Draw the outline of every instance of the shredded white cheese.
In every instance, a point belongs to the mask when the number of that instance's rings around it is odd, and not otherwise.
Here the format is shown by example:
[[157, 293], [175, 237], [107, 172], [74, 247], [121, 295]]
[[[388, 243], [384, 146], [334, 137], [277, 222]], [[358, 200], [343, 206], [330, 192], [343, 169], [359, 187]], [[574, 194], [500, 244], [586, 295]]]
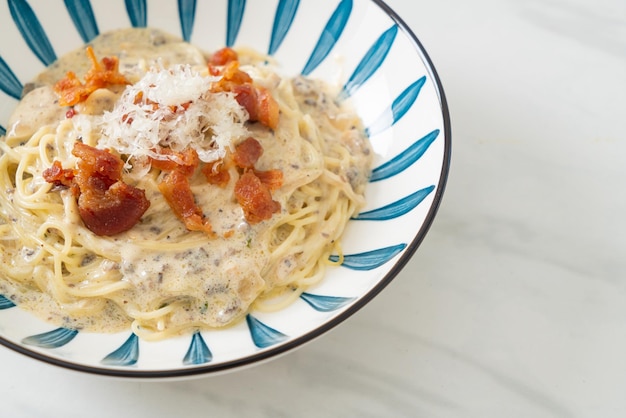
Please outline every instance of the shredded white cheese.
[[223, 157], [227, 149], [231, 149], [233, 144], [249, 135], [244, 123], [248, 120], [248, 114], [244, 108], [239, 105], [232, 93], [210, 93], [210, 84], [220, 78], [202, 75], [192, 70], [190, 66], [178, 66], [170, 69], [159, 67], [152, 68], [135, 84], [127, 87], [112, 111], [103, 113], [102, 122], [102, 136], [98, 143], [99, 147], [116, 149], [119, 153], [138, 158], [148, 156], [155, 158], [169, 158], [154, 152], [158, 146], [170, 148], [175, 151], [181, 151], [189, 147], [194, 148], [203, 162], [211, 162]]

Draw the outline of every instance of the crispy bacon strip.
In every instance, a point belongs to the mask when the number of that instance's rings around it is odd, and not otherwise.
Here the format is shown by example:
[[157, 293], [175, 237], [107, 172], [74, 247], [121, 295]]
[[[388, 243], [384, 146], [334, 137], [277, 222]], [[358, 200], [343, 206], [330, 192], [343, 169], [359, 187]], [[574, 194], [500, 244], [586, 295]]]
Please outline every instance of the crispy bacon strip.
[[253, 170], [254, 173], [265, 186], [267, 186], [270, 191], [274, 191], [282, 187], [283, 183], [283, 174], [281, 170], [274, 169], [265, 171]]
[[253, 168], [263, 153], [262, 145], [255, 138], [249, 137], [235, 147], [235, 151], [224, 159], [204, 166], [202, 171], [209, 183], [225, 187], [230, 180], [229, 168], [235, 165], [241, 174], [235, 185], [235, 197], [244, 211], [244, 215], [248, 221], [253, 224], [271, 218], [272, 215], [280, 210], [280, 204], [272, 199], [271, 192], [281, 187], [283, 183], [283, 175], [281, 170], [274, 170], [260, 171]]
[[227, 186], [230, 180], [230, 176], [229, 169], [230, 165], [227, 161], [221, 160], [205, 164], [202, 171], [206, 178], [209, 183], [223, 188]]
[[46, 182], [51, 183], [58, 187], [61, 186], [68, 187], [68, 188], [73, 186], [73, 180], [75, 176], [75, 173], [73, 169], [63, 169], [60, 162], [55, 160], [50, 168], [44, 170], [42, 174], [43, 177]]
[[161, 154], [170, 157], [166, 159], [152, 159], [152, 167], [169, 172], [157, 186], [174, 213], [184, 224], [189, 231], [203, 231], [210, 235], [214, 234], [209, 220], [204, 217], [201, 209], [197, 205], [189, 181], [199, 164], [199, 158], [197, 153], [193, 148], [188, 148], [181, 152], [177, 152], [168, 148], [164, 148], [157, 151]]
[[175, 171], [173, 170], [181, 171], [186, 176], [191, 176], [199, 164], [199, 158], [197, 152], [191, 148], [187, 148], [181, 152], [177, 152], [167, 148], [160, 148], [157, 153], [166, 157], [165, 159], [161, 159], [151, 158], [151, 165], [156, 168], [166, 171]]
[[271, 95], [271, 93], [265, 87], [257, 87], [256, 90], [257, 95], [255, 113], [256, 111], [256, 119], [263, 124], [273, 129], [277, 128], [279, 120], [279, 108], [278, 104]]
[[98, 235], [112, 236], [130, 229], [137, 223], [150, 205], [143, 190], [136, 188], [119, 180], [105, 191], [95, 188], [81, 193], [78, 199], [79, 213], [87, 228]]
[[263, 153], [262, 145], [254, 137], [249, 137], [240, 143], [235, 147], [235, 151], [233, 155], [233, 160], [236, 165], [241, 168], [253, 168], [256, 163]]
[[259, 178], [251, 171], [246, 171], [239, 179], [235, 186], [235, 197], [242, 208], [247, 221], [252, 225], [271, 218], [273, 214], [279, 211], [281, 207], [279, 203], [273, 200], [269, 188], [263, 184]]
[[283, 173], [279, 170], [272, 170], [262, 171], [254, 169], [256, 163], [263, 153], [262, 145], [254, 137], [250, 137], [245, 140], [236, 146], [235, 151], [232, 158], [235, 164], [242, 169], [253, 169], [254, 173], [264, 185], [268, 186], [269, 190], [272, 191], [276, 190], [282, 186], [283, 182]]
[[256, 87], [251, 84], [234, 85], [231, 91], [235, 94], [235, 98], [242, 107], [244, 107], [249, 114], [249, 120], [253, 122], [257, 121], [272, 129], [277, 127], [279, 120], [279, 108], [277, 103], [266, 88], [260, 87]]
[[233, 61], [238, 61], [238, 56], [237, 52], [233, 49], [229, 47], [224, 47], [214, 52], [210, 57], [208, 62], [210, 66], [223, 66]]
[[124, 162], [117, 156], [108, 151], [95, 148], [80, 142], [76, 142], [73, 147], [72, 154], [79, 158], [75, 180], [80, 187], [87, 185], [92, 177], [97, 178], [103, 182], [105, 188], [109, 187], [113, 184], [121, 179]]
[[212, 227], [208, 219], [206, 219], [202, 213], [201, 209], [197, 206], [188, 178], [183, 171], [175, 170], [166, 175], [163, 180], [159, 183], [158, 187], [176, 216], [182, 221], [188, 230], [195, 231], [203, 231], [210, 235], [213, 235]]
[[86, 49], [86, 53], [92, 64], [91, 69], [85, 74], [85, 84], [80, 81], [74, 72], [69, 71], [64, 78], [60, 80], [55, 84], [54, 89], [60, 96], [59, 104], [62, 106], [73, 106], [87, 99], [91, 93], [100, 88], [104, 88], [113, 85], [122, 85], [129, 84], [128, 80], [119, 72], [119, 63], [117, 57], [105, 57], [99, 62], [96, 57], [92, 47], [89, 45]]
[[98, 235], [114, 235], [132, 228], [146, 211], [150, 204], [146, 198], [144, 191], [124, 183], [121, 179], [123, 162], [120, 158], [107, 151], [102, 150], [80, 143], [76, 143], [71, 153], [80, 159], [75, 170], [63, 169], [60, 162], [55, 161], [51, 168], [44, 171], [43, 176], [46, 181], [71, 188], [78, 197], [78, 206], [79, 214], [88, 229]]
[[234, 153], [228, 155], [224, 158], [204, 165], [202, 172], [209, 183], [222, 187], [226, 187], [230, 180], [230, 176], [229, 169], [234, 165], [243, 169], [252, 168], [263, 153], [263, 149], [261, 145], [256, 139], [249, 137], [235, 147]]
[[85, 74], [85, 81], [90, 85], [100, 88], [112, 85], [118, 85], [130, 84], [127, 80], [119, 71], [119, 62], [118, 58], [114, 56], [110, 57], [103, 57], [100, 63], [97, 58], [91, 46], [87, 46], [86, 52], [92, 64], [92, 68]]
[[262, 145], [254, 137], [249, 137], [235, 147], [234, 153], [230, 154], [224, 159], [207, 164], [201, 169], [209, 183], [225, 187], [228, 183], [230, 179], [229, 169], [234, 165], [239, 168], [244, 170], [251, 169], [258, 178], [272, 191], [276, 190], [282, 186], [283, 182], [283, 175], [281, 170], [270, 170], [264, 171], [256, 170], [254, 166], [263, 153]]
[[239, 69], [238, 54], [230, 48], [224, 48], [215, 52], [209, 60], [208, 66], [209, 72], [213, 75], [220, 75], [223, 77], [213, 85], [212, 92], [221, 92], [225, 91], [234, 93], [237, 102], [249, 112], [249, 121], [257, 121], [272, 129], [277, 127], [279, 120], [279, 107], [269, 91], [263, 87], [255, 86], [251, 77], [245, 72]]

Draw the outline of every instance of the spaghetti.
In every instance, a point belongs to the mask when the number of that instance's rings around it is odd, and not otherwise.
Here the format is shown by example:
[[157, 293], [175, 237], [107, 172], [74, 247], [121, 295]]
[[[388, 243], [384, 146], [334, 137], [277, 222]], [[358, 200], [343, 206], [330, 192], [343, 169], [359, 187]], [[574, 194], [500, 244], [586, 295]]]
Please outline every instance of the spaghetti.
[[[132, 29], [103, 34], [92, 43], [96, 55], [106, 53], [119, 56], [119, 70], [128, 83], [116, 83], [90, 90], [82, 101], [69, 107], [59, 107], [53, 85], [71, 69], [83, 74], [88, 70], [78, 52], [67, 55], [38, 78], [13, 114], [6, 137], [0, 143], [0, 293], [58, 326], [100, 332], [112, 332], [131, 327], [136, 334], [147, 340], [163, 339], [202, 328], [224, 327], [236, 322], [251, 308], [269, 310], [285, 308], [307, 288], [323, 279], [332, 252], [341, 253], [339, 242], [348, 221], [363, 205], [372, 156], [360, 119], [344, 105], [334, 101], [331, 88], [319, 80], [281, 77], [266, 60], [244, 50], [229, 68], [249, 76], [247, 91], [256, 95], [258, 107], [251, 110], [230, 81], [244, 77], [238, 73], [226, 74], [230, 65], [200, 51], [161, 32], [149, 29]], [[91, 226], [85, 211], [92, 211], [98, 219], [111, 213], [108, 202], [100, 212], [85, 202], [86, 188], [95, 183], [107, 183], [98, 199], [108, 199], [114, 183], [140, 192], [149, 203], [131, 226], [109, 234]], [[121, 160], [123, 170], [102, 176], [103, 166], [96, 162], [90, 177], [76, 169], [100, 158]], [[259, 216], [259, 199], [271, 209]], [[175, 93], [167, 93], [168, 85], [174, 86]]]

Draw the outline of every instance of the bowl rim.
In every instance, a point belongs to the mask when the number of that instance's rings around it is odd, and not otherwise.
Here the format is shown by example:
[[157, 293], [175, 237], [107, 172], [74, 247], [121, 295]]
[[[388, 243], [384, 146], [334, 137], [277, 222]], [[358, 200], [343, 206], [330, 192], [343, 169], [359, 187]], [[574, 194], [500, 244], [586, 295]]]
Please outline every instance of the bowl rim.
[[433, 63], [421, 42], [404, 20], [383, 0], [370, 0], [395, 22], [405, 34], [423, 61], [438, 95], [443, 123], [444, 143], [442, 167], [432, 203], [420, 228], [403, 253], [390, 270], [371, 289], [338, 315], [314, 329], [275, 347], [237, 359], [214, 364], [205, 364], [201, 366], [161, 370], [144, 370], [105, 368], [80, 364], [47, 355], [27, 348], [0, 336], [0, 344], [16, 352], [54, 366], [75, 371], [103, 376], [152, 380], [157, 379], [207, 376], [261, 364], [301, 347], [335, 328], [361, 309], [390, 284], [411, 259], [429, 231], [442, 201], [449, 174], [452, 148], [451, 137], [451, 122], [448, 105], [441, 81]]

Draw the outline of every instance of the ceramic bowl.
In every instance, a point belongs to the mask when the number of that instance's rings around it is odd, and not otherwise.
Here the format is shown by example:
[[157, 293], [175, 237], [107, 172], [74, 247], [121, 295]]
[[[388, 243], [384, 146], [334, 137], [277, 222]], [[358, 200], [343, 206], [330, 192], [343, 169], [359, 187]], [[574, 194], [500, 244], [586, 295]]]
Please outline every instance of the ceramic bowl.
[[209, 51], [226, 46], [247, 46], [274, 57], [288, 75], [302, 74], [340, 84], [342, 99], [350, 99], [364, 122], [376, 155], [373, 172], [366, 191], [367, 207], [349, 223], [342, 245], [345, 257], [342, 265], [330, 270], [321, 284], [307, 290], [295, 303], [281, 311], [270, 313], [250, 311], [243, 321], [228, 329], [210, 330], [159, 342], [145, 342], [130, 331], [111, 334], [96, 334], [52, 326], [21, 310], [6, 297], [0, 295], [0, 344], [32, 358], [74, 370], [103, 375], [142, 378], [179, 377], [228, 371], [269, 359], [302, 345], [338, 325], [364, 306], [396, 276], [423, 241], [442, 198], [449, 165], [451, 147], [449, 115], [441, 83], [424, 48], [406, 24], [381, 0], [225, 0], [221, 1], [171, 0], [114, 0], [108, 1], [70, 0], [60, 1], [6, 0], [0, 6], [0, 135], [4, 135], [7, 121], [18, 101], [24, 84], [65, 53], [87, 43], [99, 33], [130, 26], [160, 28]]

